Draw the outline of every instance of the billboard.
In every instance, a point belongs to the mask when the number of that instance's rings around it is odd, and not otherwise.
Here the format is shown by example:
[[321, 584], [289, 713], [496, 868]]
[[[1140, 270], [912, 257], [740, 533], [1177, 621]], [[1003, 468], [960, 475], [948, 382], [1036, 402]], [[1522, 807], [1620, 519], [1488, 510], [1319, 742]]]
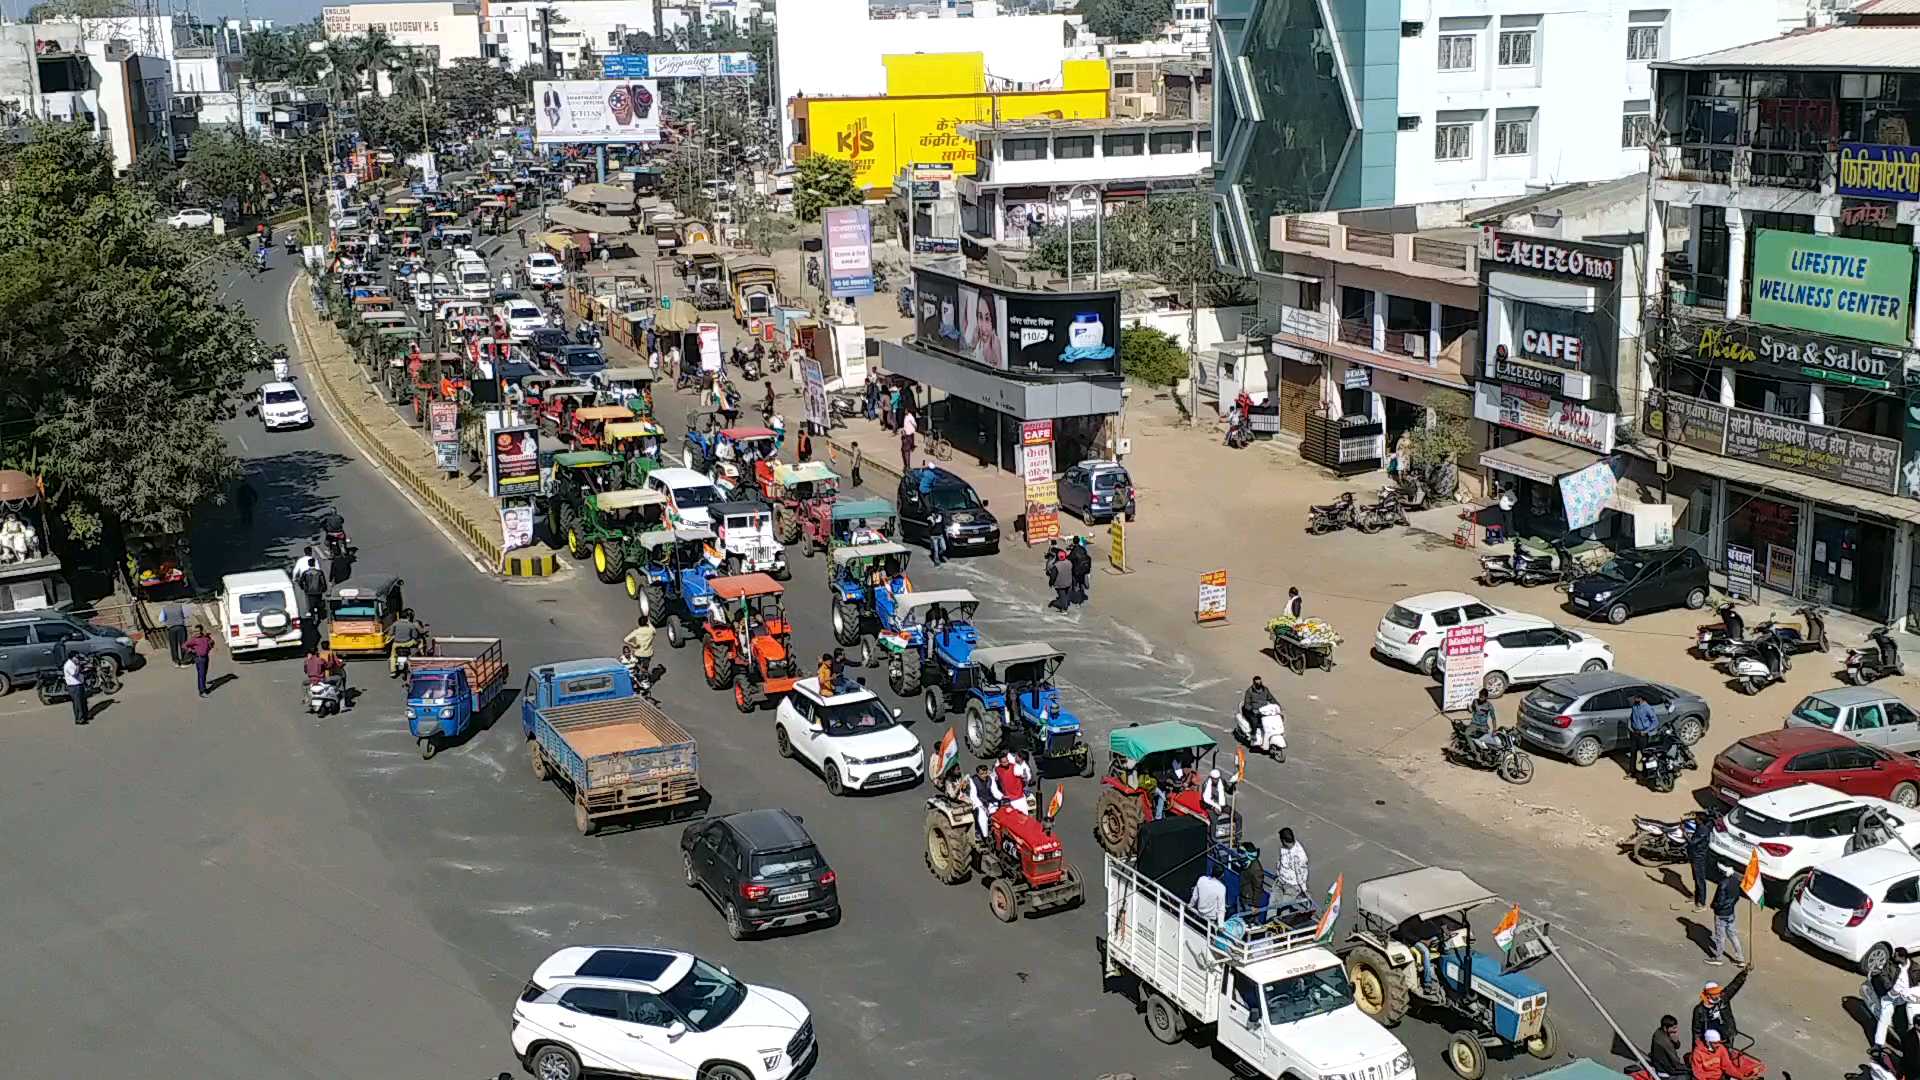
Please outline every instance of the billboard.
[[750, 52], [727, 52], [720, 53], [640, 54], [618, 54], [602, 58], [602, 71], [605, 77], [613, 79], [654, 79], [700, 77], [750, 77], [758, 73], [757, 63]]
[[834, 297], [843, 298], [874, 295], [875, 289], [871, 250], [871, 223], [868, 208], [862, 206], [829, 208], [822, 213], [822, 224], [828, 264], [829, 290]]
[[1751, 292], [1751, 317], [1755, 322], [1889, 344], [1908, 342], [1914, 249], [1907, 245], [1850, 239], [1835, 236], [1760, 230], [1756, 239]]
[[1838, 152], [1837, 190], [1840, 195], [1899, 201], [1920, 200], [1920, 147], [1842, 142]]
[[1118, 374], [1119, 294], [1115, 291], [1087, 292], [1033, 292], [1000, 288], [984, 283], [917, 268], [915, 272], [915, 334], [919, 344], [955, 355], [986, 367], [1018, 374], [1067, 374], [1097, 377]]
[[536, 109], [536, 140], [541, 143], [631, 143], [661, 141], [661, 112], [658, 84], [650, 80], [628, 82], [616, 80], [571, 80], [567, 81], [537, 81], [532, 85]]
[[523, 494], [538, 494], [541, 487], [537, 429], [530, 427], [518, 426], [492, 429], [489, 433], [490, 443], [488, 466], [490, 493], [497, 498]]

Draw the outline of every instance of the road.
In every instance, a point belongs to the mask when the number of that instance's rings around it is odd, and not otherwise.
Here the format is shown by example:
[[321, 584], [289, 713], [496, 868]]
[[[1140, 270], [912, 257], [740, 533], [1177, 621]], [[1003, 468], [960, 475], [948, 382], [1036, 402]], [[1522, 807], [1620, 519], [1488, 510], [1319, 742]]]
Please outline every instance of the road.
[[[779, 805], [801, 814], [838, 872], [846, 917], [839, 927], [734, 944], [708, 901], [679, 882], [676, 827], [577, 836], [565, 797], [528, 774], [515, 710], [472, 740], [423, 763], [405, 734], [398, 689], [365, 663], [352, 672], [364, 695], [348, 715], [319, 723], [301, 713], [295, 662], [247, 664], [202, 707], [173, 670], [137, 672], [127, 696], [89, 729], [70, 729], [17, 697], [0, 708], [33, 719], [0, 764], [0, 783], [27, 796], [6, 803], [10, 980], [2, 994], [17, 1068], [103, 1075], [150, 1070], [156, 1053], [208, 1077], [482, 1077], [513, 1068], [504, 1016], [527, 971], [554, 947], [575, 942], [657, 943], [696, 950], [746, 979], [792, 990], [812, 1008], [821, 1037], [820, 1077], [882, 1077], [914, 1067], [942, 1077], [1228, 1074], [1208, 1049], [1155, 1043], [1122, 993], [1101, 991], [1099, 888], [1086, 908], [1007, 926], [993, 920], [980, 885], [940, 886], [921, 863], [922, 791], [833, 800], [805, 767], [775, 756], [769, 712], [743, 717], [699, 679], [695, 655], [664, 649], [663, 702], [698, 738], [715, 812]], [[360, 551], [359, 575], [400, 574], [410, 601], [443, 634], [500, 634], [517, 672], [542, 661], [613, 652], [635, 613], [622, 592], [580, 572], [556, 581], [508, 583], [480, 574], [344, 442], [324, 410], [313, 430], [267, 435], [243, 417], [228, 432], [263, 497], [251, 531], [216, 513], [197, 523], [196, 551], [203, 580], [288, 558], [329, 505], [343, 512]], [[1556, 941], [1640, 1041], [1660, 1010], [1683, 1012], [1703, 970], [1676, 950], [1673, 926], [1639, 926], [1563, 877], [1558, 867], [1338, 756], [1331, 739], [1303, 734], [1290, 765], [1255, 762], [1240, 801], [1251, 834], [1270, 849], [1276, 828], [1292, 824], [1313, 854], [1315, 890], [1422, 863], [1459, 865], [1554, 924]], [[1120, 610], [1098, 581], [1094, 604], [1065, 617], [1046, 610], [1026, 554], [915, 569], [921, 586], [966, 586], [982, 598], [981, 624], [996, 643], [1043, 639], [1068, 652], [1066, 694], [1100, 748], [1112, 727], [1169, 717], [1218, 726], [1246, 678], [1219, 657], [1167, 647], [1157, 629], [1186, 613]], [[1817, 1039], [1793, 1046], [1792, 1016], [1742, 1008], [1768, 1060], [1813, 1077], [1831, 1073], [1839, 1050]], [[1534, 970], [1551, 988], [1567, 1051], [1605, 1057], [1612, 1037], [1552, 962]], [[802, 563], [789, 586], [802, 656], [831, 644], [818, 563]], [[232, 284], [270, 342], [287, 341], [286, 267]], [[1091, 836], [1094, 781], [1069, 780], [1062, 826], [1069, 859], [1096, 876], [1101, 855]], [[1442, 1027], [1416, 1021], [1398, 1029], [1427, 1077], [1444, 1076]], [[1491, 1077], [1523, 1076], [1542, 1067], [1526, 1058], [1494, 1062]], [[672, 430], [686, 406], [662, 388], [659, 411]], [[915, 729], [928, 746], [944, 731], [920, 720]]]

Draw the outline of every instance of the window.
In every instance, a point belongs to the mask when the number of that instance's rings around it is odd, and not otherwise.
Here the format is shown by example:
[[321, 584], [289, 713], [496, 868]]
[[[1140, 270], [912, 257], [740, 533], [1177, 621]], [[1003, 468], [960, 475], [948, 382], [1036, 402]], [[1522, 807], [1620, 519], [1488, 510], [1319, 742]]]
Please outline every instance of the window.
[[30, 630], [29, 625], [25, 623], [0, 626], [0, 648], [23, 646], [29, 644]]
[[1054, 141], [1054, 158], [1059, 159], [1075, 159], [1092, 158], [1094, 151], [1094, 140], [1092, 136], [1057, 137]]
[[1005, 140], [1003, 158], [1008, 161], [1026, 161], [1045, 160], [1048, 155], [1048, 141], [1044, 138], [1010, 138]]
[[1184, 131], [1154, 133], [1150, 138], [1150, 151], [1154, 154], [1168, 154], [1189, 153], [1192, 148], [1192, 133]]
[[656, 1028], [664, 1028], [677, 1021], [678, 1017], [658, 995], [649, 992], [635, 991], [624, 991], [628, 1020], [635, 1023]]
[[1133, 71], [1118, 71], [1113, 74], [1113, 89], [1132, 89], [1135, 85]]
[[1201, 130], [1198, 134], [1198, 145], [1197, 149], [1201, 152], [1211, 152], [1213, 145], [1212, 134], [1210, 128]]
[[1862, 731], [1878, 729], [1884, 725], [1884, 717], [1880, 706], [1876, 704], [1856, 707], [1849, 716], [1848, 731]]
[[1474, 66], [1474, 35], [1466, 34], [1442, 34], [1439, 38], [1439, 51], [1438, 68], [1442, 71], [1465, 71], [1472, 70]]
[[1532, 122], [1531, 118], [1497, 120], [1494, 129], [1494, 155], [1499, 156], [1523, 156], [1530, 153], [1530, 134]]
[[38, 623], [36, 629], [37, 640], [42, 643], [58, 643], [82, 640], [86, 635], [76, 628], [58, 623]]
[[1890, 904], [1911, 904], [1920, 903], [1920, 876], [1900, 881], [1889, 887], [1886, 897], [1886, 902]]
[[1663, 28], [1661, 24], [1629, 25], [1627, 44], [1627, 60], [1632, 61], [1648, 61], [1660, 59], [1661, 44]]
[[1850, 836], [1854, 833], [1865, 807], [1852, 807], [1845, 810], [1808, 819], [1801, 825], [1800, 834], [1812, 839], [1826, 839]]
[[1871, 769], [1879, 759], [1873, 752], [1863, 747], [1836, 748], [1830, 752], [1830, 768], [1837, 771], [1853, 771]]
[[609, 1019], [624, 1019], [624, 1006], [622, 991], [602, 988], [576, 987], [565, 992], [559, 1001], [562, 1006], [576, 1012]]
[[1502, 30], [1498, 40], [1498, 65], [1505, 67], [1525, 67], [1534, 65], [1534, 48], [1535, 36], [1533, 30], [1508, 31]]
[[1623, 102], [1621, 130], [1621, 148], [1636, 148], [1646, 146], [1652, 138], [1652, 120], [1649, 100], [1642, 99]]
[[1799, 754], [1788, 763], [1786, 770], [1790, 772], [1815, 772], [1826, 771], [1831, 757], [1831, 751], [1816, 751]]
[[1472, 124], [1440, 124], [1435, 127], [1436, 138], [1435, 145], [1435, 159], [1443, 161], [1468, 160], [1471, 156], [1471, 142]]
[[[1138, 133], [1106, 135], [1103, 140], [1103, 152], [1106, 157], [1141, 156], [1145, 151], [1145, 135]], [[1058, 156], [1067, 156], [1064, 152]]]
[[1916, 723], [1916, 715], [1913, 710], [1899, 702], [1887, 702], [1885, 707], [1888, 726], [1896, 726]]

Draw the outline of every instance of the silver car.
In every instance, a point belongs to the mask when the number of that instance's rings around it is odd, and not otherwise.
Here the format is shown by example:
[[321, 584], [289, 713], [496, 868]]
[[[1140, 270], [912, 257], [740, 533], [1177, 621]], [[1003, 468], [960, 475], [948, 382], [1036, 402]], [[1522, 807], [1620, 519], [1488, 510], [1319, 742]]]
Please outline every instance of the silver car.
[[1125, 468], [1117, 462], [1097, 459], [1084, 461], [1067, 469], [1059, 481], [1057, 487], [1060, 506], [1090, 524], [1111, 521], [1115, 516], [1124, 515], [1127, 520], [1133, 520], [1136, 510], [1133, 484]]
[[1679, 739], [1690, 746], [1700, 740], [1710, 725], [1710, 705], [1697, 694], [1671, 685], [1652, 682], [1614, 671], [1595, 671], [1545, 683], [1526, 696], [1519, 707], [1518, 723], [1520, 739], [1532, 747], [1551, 752], [1583, 767], [1592, 765], [1604, 754], [1631, 749], [1628, 722], [1634, 696], [1644, 697], [1661, 723], [1671, 722]]
[[1896, 753], [1920, 753], [1920, 715], [1895, 696], [1870, 686], [1862, 687], [1838, 687], [1809, 695], [1791, 711], [1784, 727], [1806, 727], [1831, 731], [1851, 738], [1858, 742]]

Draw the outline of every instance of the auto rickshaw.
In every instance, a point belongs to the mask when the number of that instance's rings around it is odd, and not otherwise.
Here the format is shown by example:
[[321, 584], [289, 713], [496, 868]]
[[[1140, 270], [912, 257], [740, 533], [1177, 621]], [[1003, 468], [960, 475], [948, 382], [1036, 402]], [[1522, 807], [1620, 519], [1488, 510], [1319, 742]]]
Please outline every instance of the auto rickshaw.
[[652, 470], [661, 466], [661, 455], [666, 433], [660, 425], [647, 418], [628, 421], [608, 423], [604, 430], [604, 449], [625, 462], [627, 485], [634, 487], [641, 487]]
[[604, 428], [608, 423], [632, 421], [635, 417], [633, 411], [622, 405], [597, 405], [575, 409], [570, 415], [570, 420], [564, 433], [573, 449], [604, 449]]
[[417, 257], [425, 251], [421, 228], [404, 226], [392, 230], [394, 250], [400, 257]]
[[329, 621], [328, 647], [335, 653], [344, 657], [387, 657], [391, 646], [393, 624], [405, 606], [402, 594], [403, 579], [389, 576], [356, 574], [355, 584], [337, 585], [328, 591], [324, 599]]
[[509, 394], [509, 401], [537, 409], [544, 400], [545, 394], [551, 389], [565, 385], [571, 385], [565, 377], [545, 372], [535, 372], [521, 377]]
[[637, 416], [651, 417], [653, 405], [651, 386], [658, 373], [646, 366], [625, 368], [606, 368], [589, 377], [589, 384], [601, 388], [605, 400], [611, 403], [623, 404], [634, 411]]
[[427, 213], [426, 240], [427, 247], [431, 249], [440, 249], [445, 242], [445, 232], [454, 227], [459, 218], [458, 214], [449, 210], [435, 210]]

